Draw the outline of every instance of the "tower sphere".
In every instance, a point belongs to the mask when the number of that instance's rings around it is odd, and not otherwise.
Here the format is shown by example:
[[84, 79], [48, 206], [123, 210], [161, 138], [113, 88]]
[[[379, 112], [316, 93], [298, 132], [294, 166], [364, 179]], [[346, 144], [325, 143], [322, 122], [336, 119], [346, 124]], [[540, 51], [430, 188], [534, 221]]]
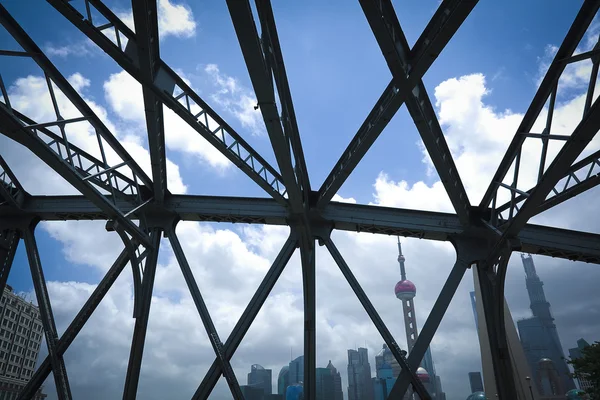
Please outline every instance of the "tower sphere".
[[425, 368], [421, 367], [419, 367], [416, 372], [417, 377], [421, 380], [421, 381], [426, 383], [430, 381], [430, 377], [429, 374]]
[[414, 298], [416, 294], [416, 287], [411, 281], [407, 280], [403, 280], [398, 282], [395, 287], [395, 293], [397, 298], [403, 300], [409, 300]]

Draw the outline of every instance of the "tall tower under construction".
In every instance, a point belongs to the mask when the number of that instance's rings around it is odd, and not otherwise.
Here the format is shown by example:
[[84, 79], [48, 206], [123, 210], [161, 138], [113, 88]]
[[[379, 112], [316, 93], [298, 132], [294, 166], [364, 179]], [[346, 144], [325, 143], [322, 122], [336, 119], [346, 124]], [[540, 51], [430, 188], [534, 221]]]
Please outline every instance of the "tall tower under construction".
[[563, 395], [569, 390], [575, 388], [574, 382], [569, 373], [569, 369], [565, 361], [562, 347], [549, 303], [546, 298], [543, 287], [543, 283], [537, 273], [532, 256], [521, 255], [522, 261], [526, 276], [526, 286], [528, 293], [533, 317], [517, 321], [520, 339], [536, 385], [541, 396]]

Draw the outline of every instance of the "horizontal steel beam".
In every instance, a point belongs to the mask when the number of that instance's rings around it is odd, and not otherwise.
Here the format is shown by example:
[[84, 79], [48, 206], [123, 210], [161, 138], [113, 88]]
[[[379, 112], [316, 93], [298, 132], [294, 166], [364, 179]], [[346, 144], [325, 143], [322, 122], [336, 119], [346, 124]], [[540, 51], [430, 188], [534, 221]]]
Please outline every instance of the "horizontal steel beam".
[[600, 264], [600, 235], [592, 233], [569, 230], [536, 225], [528, 224], [521, 231], [518, 236], [522, 245], [522, 251], [533, 254], [545, 255], [558, 258], [562, 258], [574, 261], [580, 261], [590, 263]]
[[[319, 215], [318, 223], [325, 224], [337, 230], [409, 237], [441, 241], [450, 241], [454, 236], [466, 234], [457, 216], [453, 214], [331, 202]], [[167, 197], [163, 209], [159, 209], [150, 204], [145, 211], [148, 215], [160, 212], [177, 215], [181, 220], [209, 222], [251, 223], [273, 225], [287, 225], [289, 215], [287, 209], [270, 198], [249, 198], [181, 195], [172, 195]], [[525, 252], [600, 264], [600, 235], [550, 227], [528, 224], [523, 228], [518, 237], [521, 241]], [[8, 228], [12, 220], [35, 217], [45, 220], [106, 220], [107, 216], [89, 200], [82, 196], [32, 196], [24, 202], [22, 211], [6, 206], [0, 207], [0, 229]], [[133, 208], [130, 203], [123, 201], [118, 206], [127, 212]]]

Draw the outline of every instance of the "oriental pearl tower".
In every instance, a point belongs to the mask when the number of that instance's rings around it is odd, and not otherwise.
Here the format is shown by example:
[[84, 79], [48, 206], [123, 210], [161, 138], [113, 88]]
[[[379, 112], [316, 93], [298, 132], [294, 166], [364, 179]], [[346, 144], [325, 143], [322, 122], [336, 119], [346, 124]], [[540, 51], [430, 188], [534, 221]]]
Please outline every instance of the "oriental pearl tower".
[[[414, 304], [413, 300], [416, 295], [416, 286], [409, 280], [407, 280], [405, 268], [405, 258], [402, 253], [401, 243], [398, 237], [398, 249], [399, 253], [398, 260], [400, 268], [401, 279], [395, 286], [395, 293], [397, 298], [402, 301], [407, 342], [409, 354], [418, 338], [418, 332]], [[416, 373], [428, 391], [432, 398], [440, 400], [445, 399], [445, 395], [441, 389], [441, 383], [436, 376], [430, 349], [428, 347], [421, 364]]]

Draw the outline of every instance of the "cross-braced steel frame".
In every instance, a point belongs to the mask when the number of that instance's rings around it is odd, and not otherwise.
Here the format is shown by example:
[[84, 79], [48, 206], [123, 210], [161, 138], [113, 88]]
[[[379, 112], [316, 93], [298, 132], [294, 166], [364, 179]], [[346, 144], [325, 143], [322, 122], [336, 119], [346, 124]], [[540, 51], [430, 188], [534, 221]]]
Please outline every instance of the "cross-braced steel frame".
[[[2, 57], [23, 57], [33, 60], [43, 71], [56, 117], [36, 122], [12, 105], [8, 89], [0, 74], [0, 133], [26, 147], [82, 194], [77, 196], [32, 196], [24, 189], [0, 154], [0, 294], [4, 288], [19, 241], [24, 239], [49, 353], [18, 398], [29, 399], [52, 372], [60, 400], [72, 398], [63, 355], [127, 264], [131, 264], [134, 280], [134, 330], [123, 396], [124, 400], [136, 397], [161, 235], [168, 237], [215, 353], [215, 360], [192, 398], [206, 400], [220, 377], [225, 377], [234, 399], [243, 399], [230, 360], [296, 248], [300, 248], [304, 301], [304, 390], [306, 399], [315, 399], [316, 338], [315, 325], [315, 245], [325, 245], [402, 368], [389, 399], [401, 398], [410, 386], [423, 399], [430, 398], [415, 373], [467, 268], [477, 268], [499, 399], [517, 399], [504, 326], [504, 281], [509, 257], [514, 250], [600, 264], [600, 235], [528, 224], [530, 218], [599, 184], [599, 151], [574, 163], [600, 128], [600, 105], [594, 94], [600, 58], [600, 44], [585, 53], [575, 51], [600, 7], [599, 0], [586, 0], [561, 45], [479, 206], [470, 203], [426, 90], [421, 79], [476, 5], [478, 0], [444, 0], [412, 48], [408, 44], [390, 0], [358, 0], [392, 74], [391, 81], [318, 191], [311, 188], [273, 13], [269, 0], [256, 0], [257, 22], [248, 0], [227, 0], [227, 5], [275, 155], [277, 167], [271, 166], [230, 126], [160, 57], [156, 0], [132, 0], [135, 33], [100, 0], [47, 0], [51, 5], [142, 85], [152, 177], [148, 176], [49, 59], [1, 4], [0, 21], [22, 50], [0, 50]], [[333, 229], [449, 241], [456, 247], [457, 259], [408, 358], [391, 335], [330, 237]], [[222, 343], [174, 230], [179, 220], [289, 225], [290, 235], [229, 337]], [[331, 200], [403, 103], [407, 107], [455, 210], [454, 214], [337, 203]], [[101, 220], [123, 240], [124, 249], [62, 336], [58, 337], [34, 233], [37, 222], [50, 220]], [[173, 195], [167, 189], [163, 105], [173, 111], [269, 194], [266, 198]], [[583, 112], [573, 132], [553, 133], [552, 120], [560, 78], [567, 65], [584, 61], [593, 63]], [[519, 183], [522, 148], [527, 139], [542, 141], [538, 178], [531, 190], [523, 190]], [[69, 135], [70, 124], [84, 123], [97, 140], [97, 149], [82, 149]], [[80, 113], [77, 117], [63, 117], [57, 91]], [[548, 113], [543, 131], [532, 132], [535, 120], [544, 112]], [[547, 159], [549, 143], [564, 143], [557, 156]]]

